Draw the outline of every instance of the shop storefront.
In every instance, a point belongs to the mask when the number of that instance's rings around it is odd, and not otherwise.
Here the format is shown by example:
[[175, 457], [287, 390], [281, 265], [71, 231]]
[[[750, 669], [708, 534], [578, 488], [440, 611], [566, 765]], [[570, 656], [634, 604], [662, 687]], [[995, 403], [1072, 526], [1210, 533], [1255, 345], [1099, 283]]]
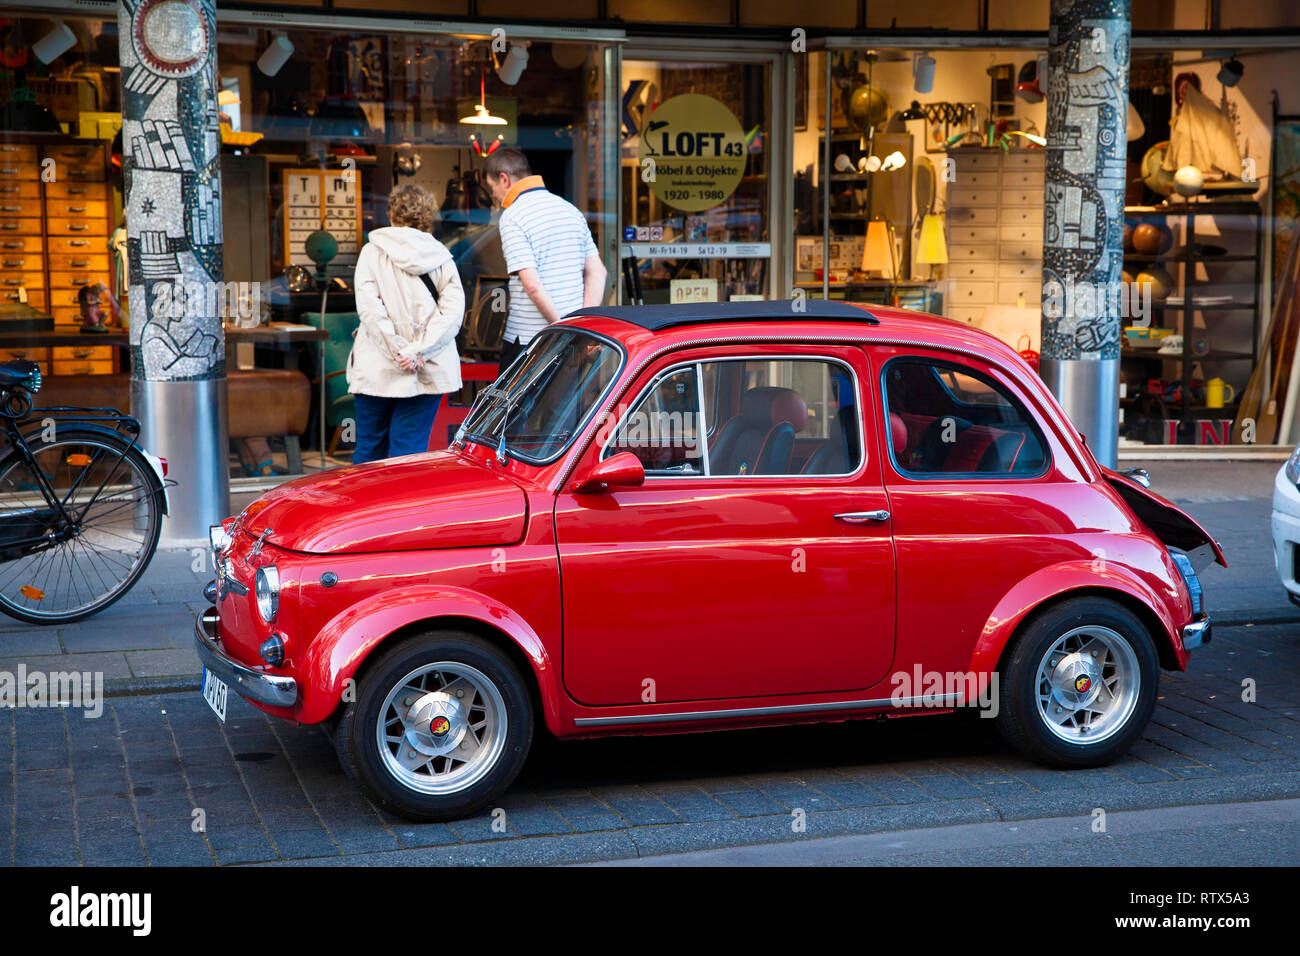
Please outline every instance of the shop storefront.
[[[1043, 311], [1064, 306], [1068, 295], [1108, 295], [1122, 322], [1119, 443], [1123, 456], [1147, 455], [1160, 445], [1201, 454], [1290, 441], [1297, 389], [1287, 381], [1300, 323], [1271, 325], [1272, 303], [1289, 295], [1296, 279], [1283, 273], [1297, 221], [1295, 121], [1279, 114], [1275, 92], [1300, 73], [1300, 53], [1292, 46], [1262, 44], [1249, 50], [1191, 48], [1134, 37], [1130, 77], [1122, 281], [1114, 288], [1092, 290], [1043, 282], [1044, 186], [1048, 153], [1045, 37], [886, 47], [865, 39], [831, 39], [807, 58], [807, 114], [797, 108], [793, 138], [795, 244], [792, 288], [811, 296], [903, 305], [981, 327], [1029, 355], [1038, 355]], [[1269, 334], [1277, 346], [1267, 363]]]
[[[437, 235], [453, 252], [468, 299], [461, 353], [480, 367], [437, 425], [445, 433], [493, 370], [506, 310], [506, 277], [490, 199], [477, 174], [499, 143], [522, 147], [547, 185], [583, 210], [611, 277], [610, 301], [651, 303], [805, 296], [903, 305], [988, 329], [1027, 353], [1038, 352], [1043, 307], [1044, 173], [1049, 148], [1045, 16], [1029, 34], [990, 21], [981, 32], [907, 36], [868, 29], [846, 36], [808, 36], [777, 27], [735, 42], [716, 24], [688, 37], [620, 21], [616, 26], [464, 23], [289, 8], [218, 10], [216, 40], [223, 247], [224, 372], [229, 380], [230, 474], [257, 479], [348, 462], [351, 418], [343, 373], [356, 320], [351, 268], [369, 229], [387, 224], [385, 198], [396, 183], [420, 183], [442, 204]], [[1289, 36], [1213, 41], [1135, 33], [1131, 63], [1124, 283], [1111, 291], [1124, 318], [1120, 445], [1243, 446], [1289, 442], [1300, 384], [1289, 379], [1300, 320], [1271, 322], [1274, 302], [1291, 293], [1297, 270], [1287, 260], [1300, 207], [1300, 103], [1270, 93], [1294, 89], [1300, 56]], [[133, 290], [124, 235], [118, 21], [114, 4], [89, 2], [4, 13], [0, 166], [0, 357], [38, 360], [59, 402], [127, 405]], [[132, 216], [150, 216], [151, 196], [136, 194]], [[166, 262], [165, 241], [149, 261]]]

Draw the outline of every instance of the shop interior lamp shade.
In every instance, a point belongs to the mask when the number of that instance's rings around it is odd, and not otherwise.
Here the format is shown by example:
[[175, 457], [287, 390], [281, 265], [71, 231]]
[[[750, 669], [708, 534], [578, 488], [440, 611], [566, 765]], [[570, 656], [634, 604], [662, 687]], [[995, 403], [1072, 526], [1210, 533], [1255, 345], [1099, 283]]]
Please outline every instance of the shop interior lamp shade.
[[61, 20], [55, 20], [52, 29], [33, 45], [32, 50], [38, 60], [42, 63], [47, 64], [72, 48], [76, 42], [76, 37], [72, 30]]
[[503, 117], [493, 115], [486, 106], [485, 87], [485, 71], [481, 71], [481, 85], [480, 102], [474, 106], [474, 113], [460, 117], [459, 122], [463, 124], [476, 125], [496, 125], [501, 126], [508, 125], [508, 120]]
[[862, 272], [879, 272], [885, 278], [891, 279], [895, 276], [893, 242], [889, 225], [883, 220], [878, 219], [868, 222], [861, 264]]
[[275, 35], [259, 57], [256, 64], [259, 71], [269, 77], [274, 77], [283, 67], [295, 49], [289, 38], [283, 35]]
[[942, 216], [936, 213], [928, 213], [923, 217], [920, 234], [917, 261], [923, 264], [947, 264], [949, 260], [946, 245]]

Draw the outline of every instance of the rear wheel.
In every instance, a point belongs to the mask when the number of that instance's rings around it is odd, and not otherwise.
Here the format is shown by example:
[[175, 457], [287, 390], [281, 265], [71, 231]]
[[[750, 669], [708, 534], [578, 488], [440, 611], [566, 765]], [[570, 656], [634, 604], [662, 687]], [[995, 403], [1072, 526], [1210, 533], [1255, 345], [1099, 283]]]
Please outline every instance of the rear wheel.
[[1140, 735], [1154, 710], [1158, 681], [1158, 658], [1150, 634], [1141, 620], [1127, 608], [1107, 599], [1086, 597], [1067, 600], [1040, 613], [1023, 630], [1004, 665], [998, 726], [1005, 740], [1030, 759], [1051, 765], [1069, 768], [1100, 766], [1123, 754]]
[[[163, 485], [142, 453], [116, 434], [56, 425], [51, 441], [35, 434], [26, 440], [40, 475], [11, 447], [0, 460], [0, 610], [25, 622], [40, 624], [71, 623], [104, 609], [122, 597], [142, 575], [155, 552], [161, 529]], [[62, 504], [63, 511], [51, 505], [41, 490], [45, 483]]]
[[527, 687], [514, 664], [491, 643], [468, 633], [446, 631], [429, 634], [398, 644], [369, 667], [358, 685], [356, 701], [346, 705], [334, 739], [342, 768], [376, 804], [413, 820], [438, 821], [464, 817], [489, 804], [512, 783], [527, 756], [533, 733], [532, 707]]

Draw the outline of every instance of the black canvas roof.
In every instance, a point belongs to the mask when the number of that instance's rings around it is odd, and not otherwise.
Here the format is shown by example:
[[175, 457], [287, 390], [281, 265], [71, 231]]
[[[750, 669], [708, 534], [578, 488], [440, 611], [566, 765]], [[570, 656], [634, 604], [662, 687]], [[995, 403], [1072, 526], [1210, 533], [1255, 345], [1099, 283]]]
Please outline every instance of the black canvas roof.
[[776, 321], [831, 320], [879, 324], [879, 320], [861, 308], [844, 302], [806, 299], [802, 300], [776, 300], [660, 305], [599, 307], [584, 308], [569, 313], [564, 317], [597, 316], [618, 319], [652, 331], [683, 325], [743, 321]]

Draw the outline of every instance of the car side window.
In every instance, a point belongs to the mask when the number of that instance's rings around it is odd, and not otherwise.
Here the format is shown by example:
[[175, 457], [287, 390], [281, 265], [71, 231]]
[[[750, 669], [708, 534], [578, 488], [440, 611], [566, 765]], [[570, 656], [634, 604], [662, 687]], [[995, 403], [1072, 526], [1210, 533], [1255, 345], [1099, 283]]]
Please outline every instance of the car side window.
[[1043, 473], [1048, 457], [1046, 445], [1034, 421], [1022, 405], [986, 375], [957, 364], [920, 359], [895, 359], [886, 365], [884, 373], [890, 452], [900, 473], [922, 477], [959, 475], [1032, 477]]
[[639, 404], [625, 415], [604, 452], [605, 459], [620, 452], [631, 452], [640, 460], [647, 475], [703, 475], [702, 449], [699, 440], [699, 390], [697, 386], [698, 366], [692, 365], [668, 373], [656, 381]]
[[637, 455], [649, 475], [666, 475], [716, 477], [849, 475], [857, 470], [862, 460], [860, 413], [852, 374], [846, 365], [828, 359], [731, 359], [700, 363], [672, 370], [657, 379], [619, 425], [602, 457], [626, 450]]

